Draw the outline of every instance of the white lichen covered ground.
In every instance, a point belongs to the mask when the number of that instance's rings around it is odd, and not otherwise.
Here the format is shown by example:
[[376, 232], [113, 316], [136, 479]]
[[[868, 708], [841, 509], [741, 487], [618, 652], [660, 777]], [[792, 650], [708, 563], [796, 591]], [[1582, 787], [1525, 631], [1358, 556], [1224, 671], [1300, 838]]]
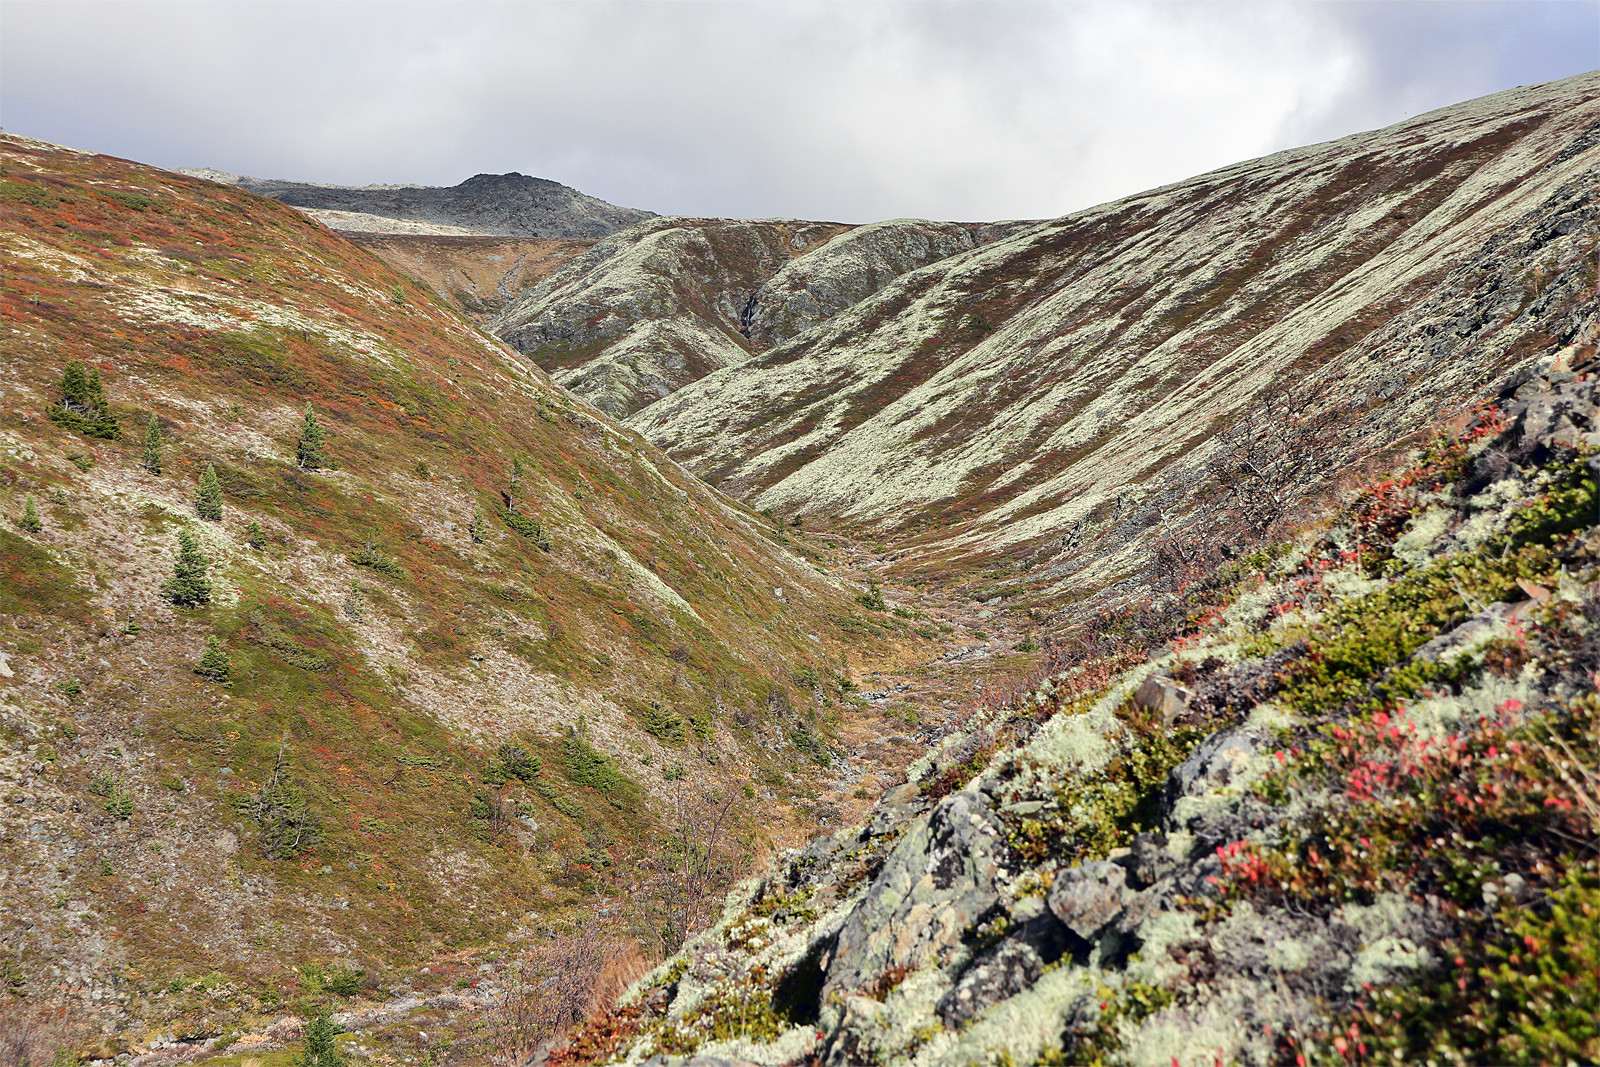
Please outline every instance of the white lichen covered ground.
[[[940, 556], [1028, 546], [1088, 518], [1104, 535], [1130, 510], [1166, 509], [1201, 472], [1218, 429], [1275, 383], [1301, 387], [1314, 402], [1347, 406], [1368, 450], [1472, 399], [1493, 378], [1527, 357], [1526, 341], [1573, 327], [1568, 310], [1591, 293], [1600, 77], [1585, 75], [1472, 101], [1382, 130], [1244, 163], [1037, 226], [903, 276], [882, 291], [769, 352], [684, 387], [630, 416], [631, 425], [720, 485], [780, 512], [827, 516], [890, 534], [931, 523], [928, 551]], [[1137, 553], [1120, 534], [1076, 581], [1095, 584], [1124, 570]]]

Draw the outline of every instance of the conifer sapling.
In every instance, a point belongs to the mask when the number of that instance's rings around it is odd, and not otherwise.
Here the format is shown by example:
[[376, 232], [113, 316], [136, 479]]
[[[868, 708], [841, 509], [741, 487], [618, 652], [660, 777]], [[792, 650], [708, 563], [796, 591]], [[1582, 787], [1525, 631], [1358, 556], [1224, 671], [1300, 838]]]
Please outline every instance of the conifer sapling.
[[302, 1030], [303, 1052], [293, 1057], [294, 1067], [347, 1067], [348, 1059], [337, 1046], [336, 1038], [344, 1030], [325, 1011], [306, 1023]]
[[515, 513], [517, 509], [525, 467], [519, 457], [514, 456], [506, 497], [506, 507], [508, 512]]
[[178, 533], [179, 547], [175, 560], [173, 574], [161, 587], [162, 595], [177, 605], [194, 605], [207, 603], [211, 600], [212, 587], [207, 575], [209, 561], [201, 551], [195, 538], [186, 529]]
[[228, 681], [231, 663], [217, 636], [208, 636], [205, 650], [194, 669], [195, 673], [219, 682]]
[[267, 534], [257, 521], [253, 520], [246, 527], [244, 533], [244, 541], [252, 549], [260, 550], [264, 548], [267, 542]]
[[305, 418], [297, 448], [297, 462], [302, 470], [317, 470], [328, 466], [324, 448], [324, 432], [310, 404], [305, 409]]
[[196, 513], [200, 518], [211, 521], [220, 521], [222, 517], [222, 491], [213, 463], [208, 463], [201, 477], [195, 500]]
[[23, 513], [16, 523], [19, 529], [31, 533], [38, 533], [42, 528], [41, 520], [32, 496], [28, 496], [25, 500]]
[[475, 507], [474, 513], [467, 526], [468, 533], [471, 541], [476, 544], [484, 544], [486, 533], [486, 517], [481, 505]]
[[104, 395], [103, 385], [98, 368], [86, 368], [77, 360], [68, 363], [58, 384], [59, 401], [49, 410], [50, 420], [56, 424], [87, 436], [111, 440], [120, 438], [121, 430], [117, 417], [112, 413]]
[[149, 419], [144, 439], [144, 449], [142, 459], [142, 464], [149, 473], [158, 475], [162, 473], [162, 461], [161, 457], [162, 435], [157, 417], [152, 414]]

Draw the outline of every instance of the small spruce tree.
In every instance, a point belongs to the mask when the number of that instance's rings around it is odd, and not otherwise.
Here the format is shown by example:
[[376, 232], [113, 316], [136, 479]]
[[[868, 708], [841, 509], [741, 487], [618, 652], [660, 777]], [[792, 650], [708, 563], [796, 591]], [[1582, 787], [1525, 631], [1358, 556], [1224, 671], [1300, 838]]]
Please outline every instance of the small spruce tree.
[[79, 361], [70, 361], [65, 369], [58, 385], [59, 400], [49, 411], [50, 421], [86, 436], [104, 439], [120, 439], [121, 431], [117, 416], [112, 413], [104, 395], [103, 385], [98, 367], [87, 369]]
[[206, 603], [210, 601], [212, 590], [207, 574], [209, 561], [201, 551], [194, 537], [186, 529], [178, 533], [179, 548], [175, 558], [173, 574], [161, 587], [162, 594], [175, 604], [186, 606]]
[[217, 636], [208, 636], [205, 650], [194, 669], [195, 673], [219, 682], [228, 681], [231, 663]]
[[82, 363], [74, 360], [68, 363], [58, 384], [58, 389], [61, 394], [63, 402], [69, 401], [86, 405], [91, 395], [89, 373]]
[[149, 473], [158, 475], [162, 473], [162, 460], [161, 456], [162, 440], [162, 435], [157, 417], [153, 413], [149, 419], [144, 439], [144, 449], [142, 459], [142, 464]]
[[32, 495], [25, 498], [24, 512], [16, 524], [20, 530], [31, 533], [38, 533], [42, 528], [42, 523]]
[[257, 521], [252, 520], [246, 527], [244, 533], [244, 541], [252, 549], [260, 550], [264, 548], [267, 542], [267, 534]]
[[303, 1052], [292, 1059], [294, 1067], [347, 1067], [348, 1059], [338, 1047], [335, 1039], [344, 1030], [325, 1011], [306, 1023], [302, 1030]]
[[521, 493], [521, 484], [526, 470], [520, 458], [514, 455], [506, 499], [507, 512], [516, 513]]
[[305, 417], [297, 449], [297, 462], [302, 470], [315, 470], [324, 468], [328, 465], [324, 447], [324, 432], [310, 404], [305, 409]]
[[195, 500], [196, 513], [200, 518], [211, 521], [220, 521], [222, 517], [222, 491], [213, 463], [208, 463], [201, 477]]
[[486, 516], [480, 504], [475, 509], [472, 517], [467, 524], [467, 528], [470, 540], [476, 544], [484, 543], [486, 536]]

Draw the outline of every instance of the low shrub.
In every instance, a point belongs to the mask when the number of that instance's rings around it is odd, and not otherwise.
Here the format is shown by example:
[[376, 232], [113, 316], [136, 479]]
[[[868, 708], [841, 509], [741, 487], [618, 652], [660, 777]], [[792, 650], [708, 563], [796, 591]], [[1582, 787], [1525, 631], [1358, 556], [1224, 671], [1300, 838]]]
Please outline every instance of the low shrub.
[[385, 553], [373, 541], [366, 541], [360, 550], [348, 557], [351, 563], [373, 570], [388, 577], [399, 580], [406, 578], [406, 572], [400, 563]]
[[501, 518], [510, 529], [532, 542], [543, 551], [551, 551], [552, 543], [538, 519], [506, 509], [501, 509]]
[[236, 812], [256, 823], [261, 832], [261, 849], [269, 859], [287, 859], [303, 854], [322, 842], [325, 836], [321, 820], [311, 809], [302, 791], [292, 780], [287, 769], [284, 753], [280, 750], [271, 775], [256, 793], [235, 793], [230, 799]]

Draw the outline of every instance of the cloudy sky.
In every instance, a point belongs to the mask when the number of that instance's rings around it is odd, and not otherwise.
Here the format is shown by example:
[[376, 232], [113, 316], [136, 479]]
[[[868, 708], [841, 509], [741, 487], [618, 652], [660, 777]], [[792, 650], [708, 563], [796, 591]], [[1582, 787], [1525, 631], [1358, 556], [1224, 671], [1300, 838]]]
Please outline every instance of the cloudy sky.
[[672, 213], [866, 220], [902, 216], [972, 219], [1051, 216], [1274, 150], [1337, 137], [1475, 96], [1600, 68], [1600, 2], [1567, 2], [893, 3], [102, 3], [0, 2], [0, 125], [15, 132], [166, 166], [207, 166], [254, 175], [342, 183], [452, 184], [474, 173], [516, 171], [555, 179], [619, 204]]

